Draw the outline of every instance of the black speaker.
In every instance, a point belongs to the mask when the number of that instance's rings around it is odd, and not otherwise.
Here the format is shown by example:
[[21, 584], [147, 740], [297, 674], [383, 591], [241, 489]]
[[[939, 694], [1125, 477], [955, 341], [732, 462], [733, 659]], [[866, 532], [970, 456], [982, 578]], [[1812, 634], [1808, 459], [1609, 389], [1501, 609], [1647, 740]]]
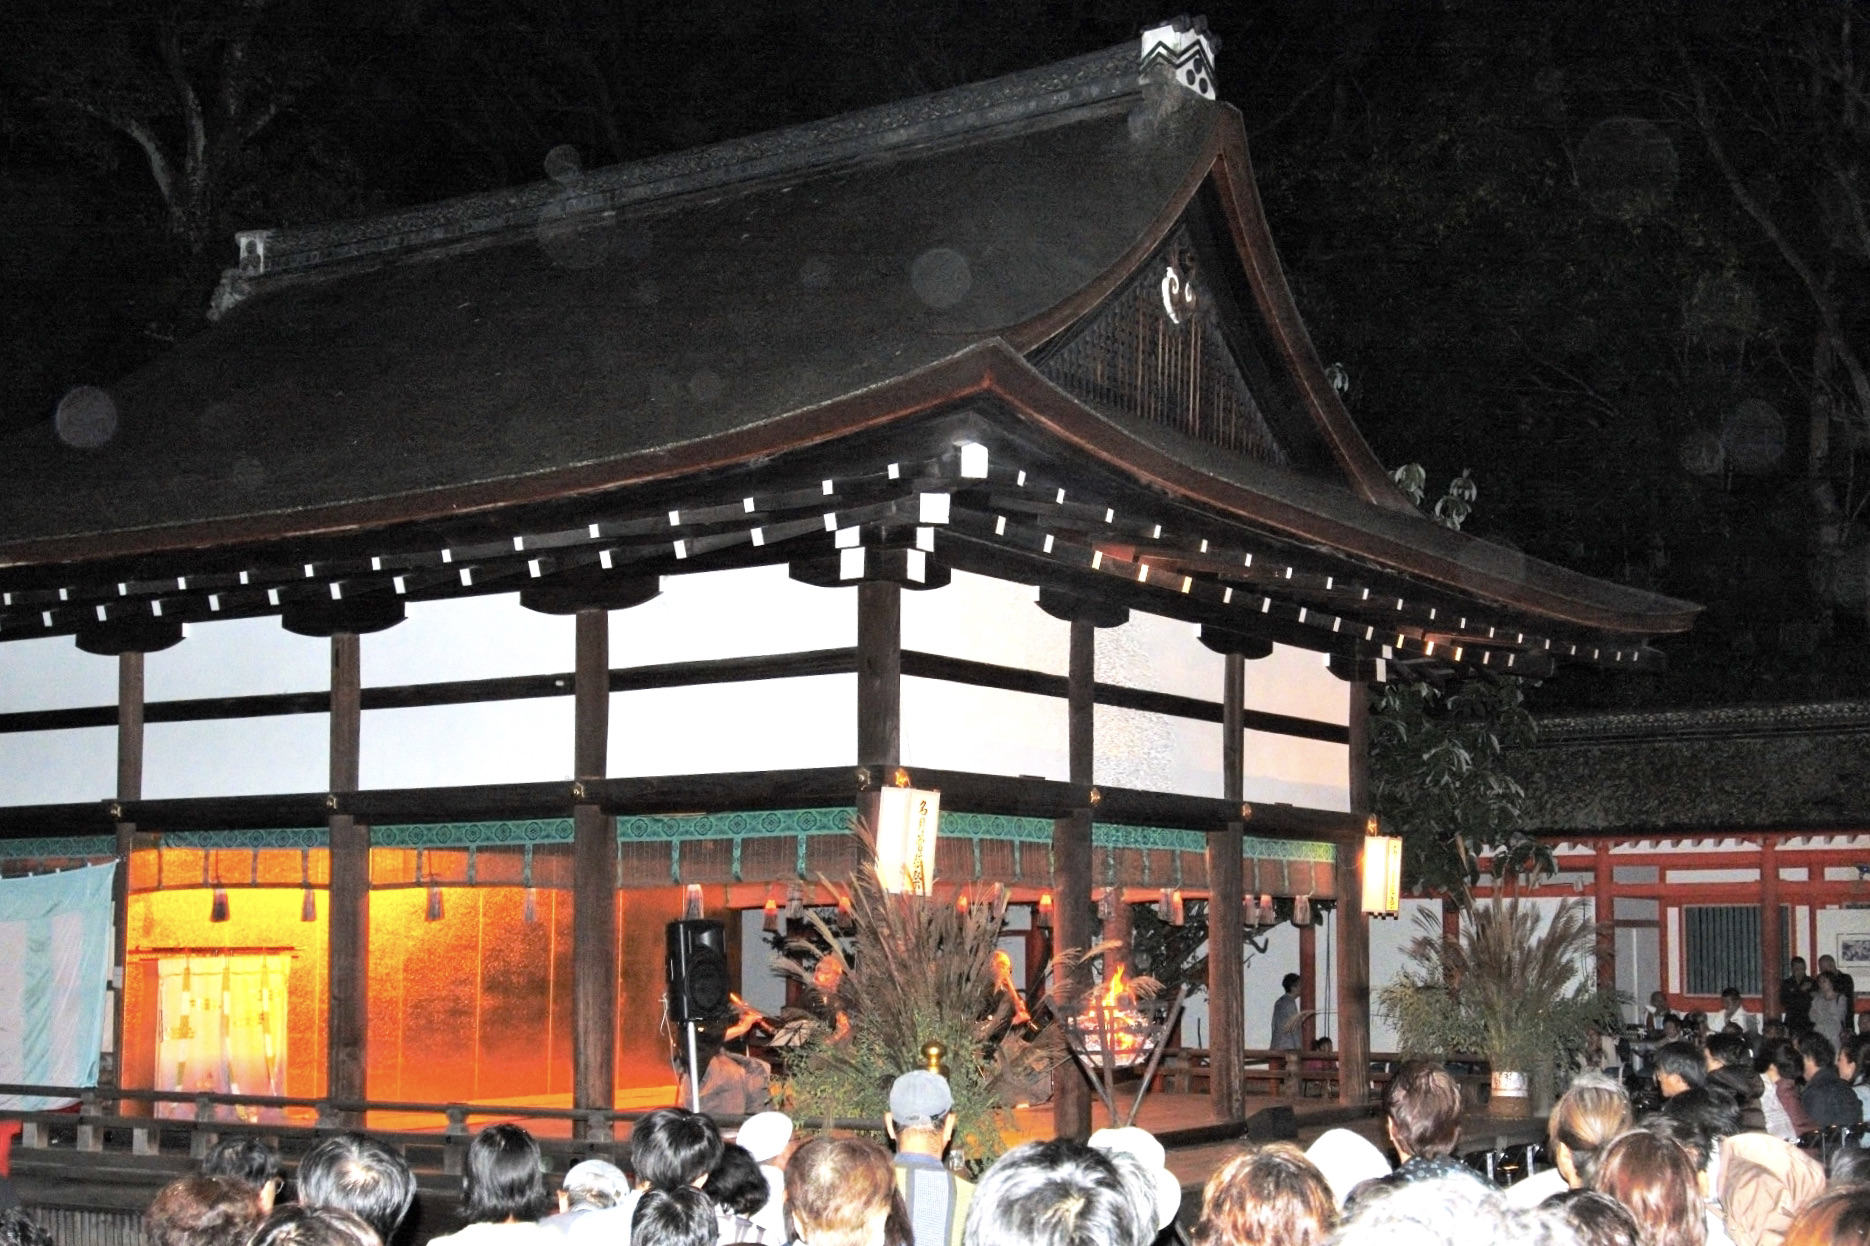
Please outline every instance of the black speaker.
[[667, 927], [666, 976], [670, 1016], [677, 1022], [704, 1021], [725, 1015], [730, 1011], [728, 969], [725, 951], [725, 927], [721, 921], [696, 919], [670, 922]]
[[1274, 1106], [1262, 1110], [1249, 1117], [1246, 1123], [1247, 1137], [1256, 1142], [1296, 1140], [1299, 1131], [1293, 1109], [1287, 1106]]

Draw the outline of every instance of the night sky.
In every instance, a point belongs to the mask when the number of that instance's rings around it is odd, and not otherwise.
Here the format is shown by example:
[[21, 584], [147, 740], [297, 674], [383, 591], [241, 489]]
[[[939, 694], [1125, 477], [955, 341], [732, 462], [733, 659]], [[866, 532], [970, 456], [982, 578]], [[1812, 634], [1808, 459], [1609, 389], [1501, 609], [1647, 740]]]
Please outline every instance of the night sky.
[[[1582, 571], [1706, 604], [1695, 633], [1667, 644], [1670, 672], [1640, 679], [1572, 671], [1532, 693], [1543, 708], [1833, 699], [1870, 695], [1870, 457], [1870, 111], [1865, 104], [1866, 36], [1840, 2], [1573, 4], [1296, 0], [1208, 6], [1220, 47], [1220, 96], [1243, 111], [1273, 232], [1322, 359], [1347, 378], [1350, 410], [1386, 465], [1423, 464], [1432, 499], [1466, 468], [1480, 489], [1467, 529]], [[43, 425], [72, 385], [109, 383], [195, 330], [236, 229], [327, 221], [536, 179], [572, 160], [590, 168], [817, 118], [1124, 43], [1174, 11], [1124, 0], [954, 2], [625, 4], [583, 0], [11, 0], [0, 31], [0, 424]], [[201, 110], [201, 145], [191, 160], [184, 81]]]

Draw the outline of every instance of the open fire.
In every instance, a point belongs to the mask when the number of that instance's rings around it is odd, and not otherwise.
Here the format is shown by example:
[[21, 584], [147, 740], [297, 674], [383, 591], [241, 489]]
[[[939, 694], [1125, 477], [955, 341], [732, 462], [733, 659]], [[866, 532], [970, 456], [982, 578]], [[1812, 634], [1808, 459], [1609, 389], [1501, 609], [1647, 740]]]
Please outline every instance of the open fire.
[[1099, 994], [1071, 1020], [1069, 1028], [1073, 1045], [1088, 1058], [1102, 1061], [1108, 1039], [1111, 1065], [1127, 1069], [1147, 1057], [1159, 1033], [1159, 1025], [1137, 1008], [1135, 995], [1125, 986], [1125, 967], [1119, 964]]

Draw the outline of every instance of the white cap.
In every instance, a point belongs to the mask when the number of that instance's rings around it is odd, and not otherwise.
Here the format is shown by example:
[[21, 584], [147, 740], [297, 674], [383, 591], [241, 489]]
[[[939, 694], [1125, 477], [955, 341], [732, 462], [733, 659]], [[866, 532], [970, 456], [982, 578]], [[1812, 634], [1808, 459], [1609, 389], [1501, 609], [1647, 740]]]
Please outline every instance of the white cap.
[[1156, 1186], [1156, 1227], [1158, 1232], [1166, 1228], [1174, 1219], [1180, 1207], [1182, 1192], [1180, 1182], [1166, 1169], [1166, 1150], [1150, 1132], [1134, 1126], [1099, 1129], [1088, 1138], [1088, 1146], [1110, 1152], [1126, 1153], [1139, 1161], [1149, 1173]]
[[1326, 1131], [1307, 1148], [1306, 1155], [1324, 1176], [1341, 1210], [1351, 1193], [1364, 1181], [1389, 1175], [1392, 1170], [1388, 1160], [1374, 1144], [1359, 1134], [1343, 1128], [1334, 1128]]
[[749, 1117], [739, 1128], [734, 1141], [749, 1152], [757, 1162], [763, 1163], [780, 1155], [789, 1143], [794, 1130], [794, 1123], [787, 1114], [777, 1111], [764, 1111]]

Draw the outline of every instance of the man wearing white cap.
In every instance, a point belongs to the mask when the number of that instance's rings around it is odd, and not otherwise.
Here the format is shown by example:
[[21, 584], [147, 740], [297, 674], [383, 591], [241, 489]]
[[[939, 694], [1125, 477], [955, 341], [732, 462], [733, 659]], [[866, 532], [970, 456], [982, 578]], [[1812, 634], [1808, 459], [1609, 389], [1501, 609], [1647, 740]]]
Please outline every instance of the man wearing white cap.
[[891, 1086], [884, 1127], [896, 1145], [896, 1183], [904, 1198], [912, 1230], [914, 1246], [959, 1246], [974, 1186], [950, 1173], [942, 1159], [955, 1130], [952, 1093], [945, 1077], [931, 1071], [915, 1070], [899, 1076]]
[[768, 1203], [751, 1217], [754, 1223], [767, 1232], [769, 1241], [784, 1242], [793, 1240], [785, 1219], [785, 1190], [783, 1166], [794, 1133], [794, 1124], [787, 1114], [776, 1111], [765, 1111], [749, 1117], [740, 1127], [735, 1140], [753, 1156], [769, 1188]]
[[1136, 1159], [1149, 1176], [1152, 1186], [1149, 1208], [1154, 1213], [1157, 1232], [1164, 1230], [1173, 1222], [1180, 1208], [1182, 1193], [1180, 1183], [1166, 1167], [1166, 1150], [1154, 1135], [1136, 1126], [1100, 1128], [1086, 1141], [1090, 1147], [1111, 1154], [1126, 1154]]

